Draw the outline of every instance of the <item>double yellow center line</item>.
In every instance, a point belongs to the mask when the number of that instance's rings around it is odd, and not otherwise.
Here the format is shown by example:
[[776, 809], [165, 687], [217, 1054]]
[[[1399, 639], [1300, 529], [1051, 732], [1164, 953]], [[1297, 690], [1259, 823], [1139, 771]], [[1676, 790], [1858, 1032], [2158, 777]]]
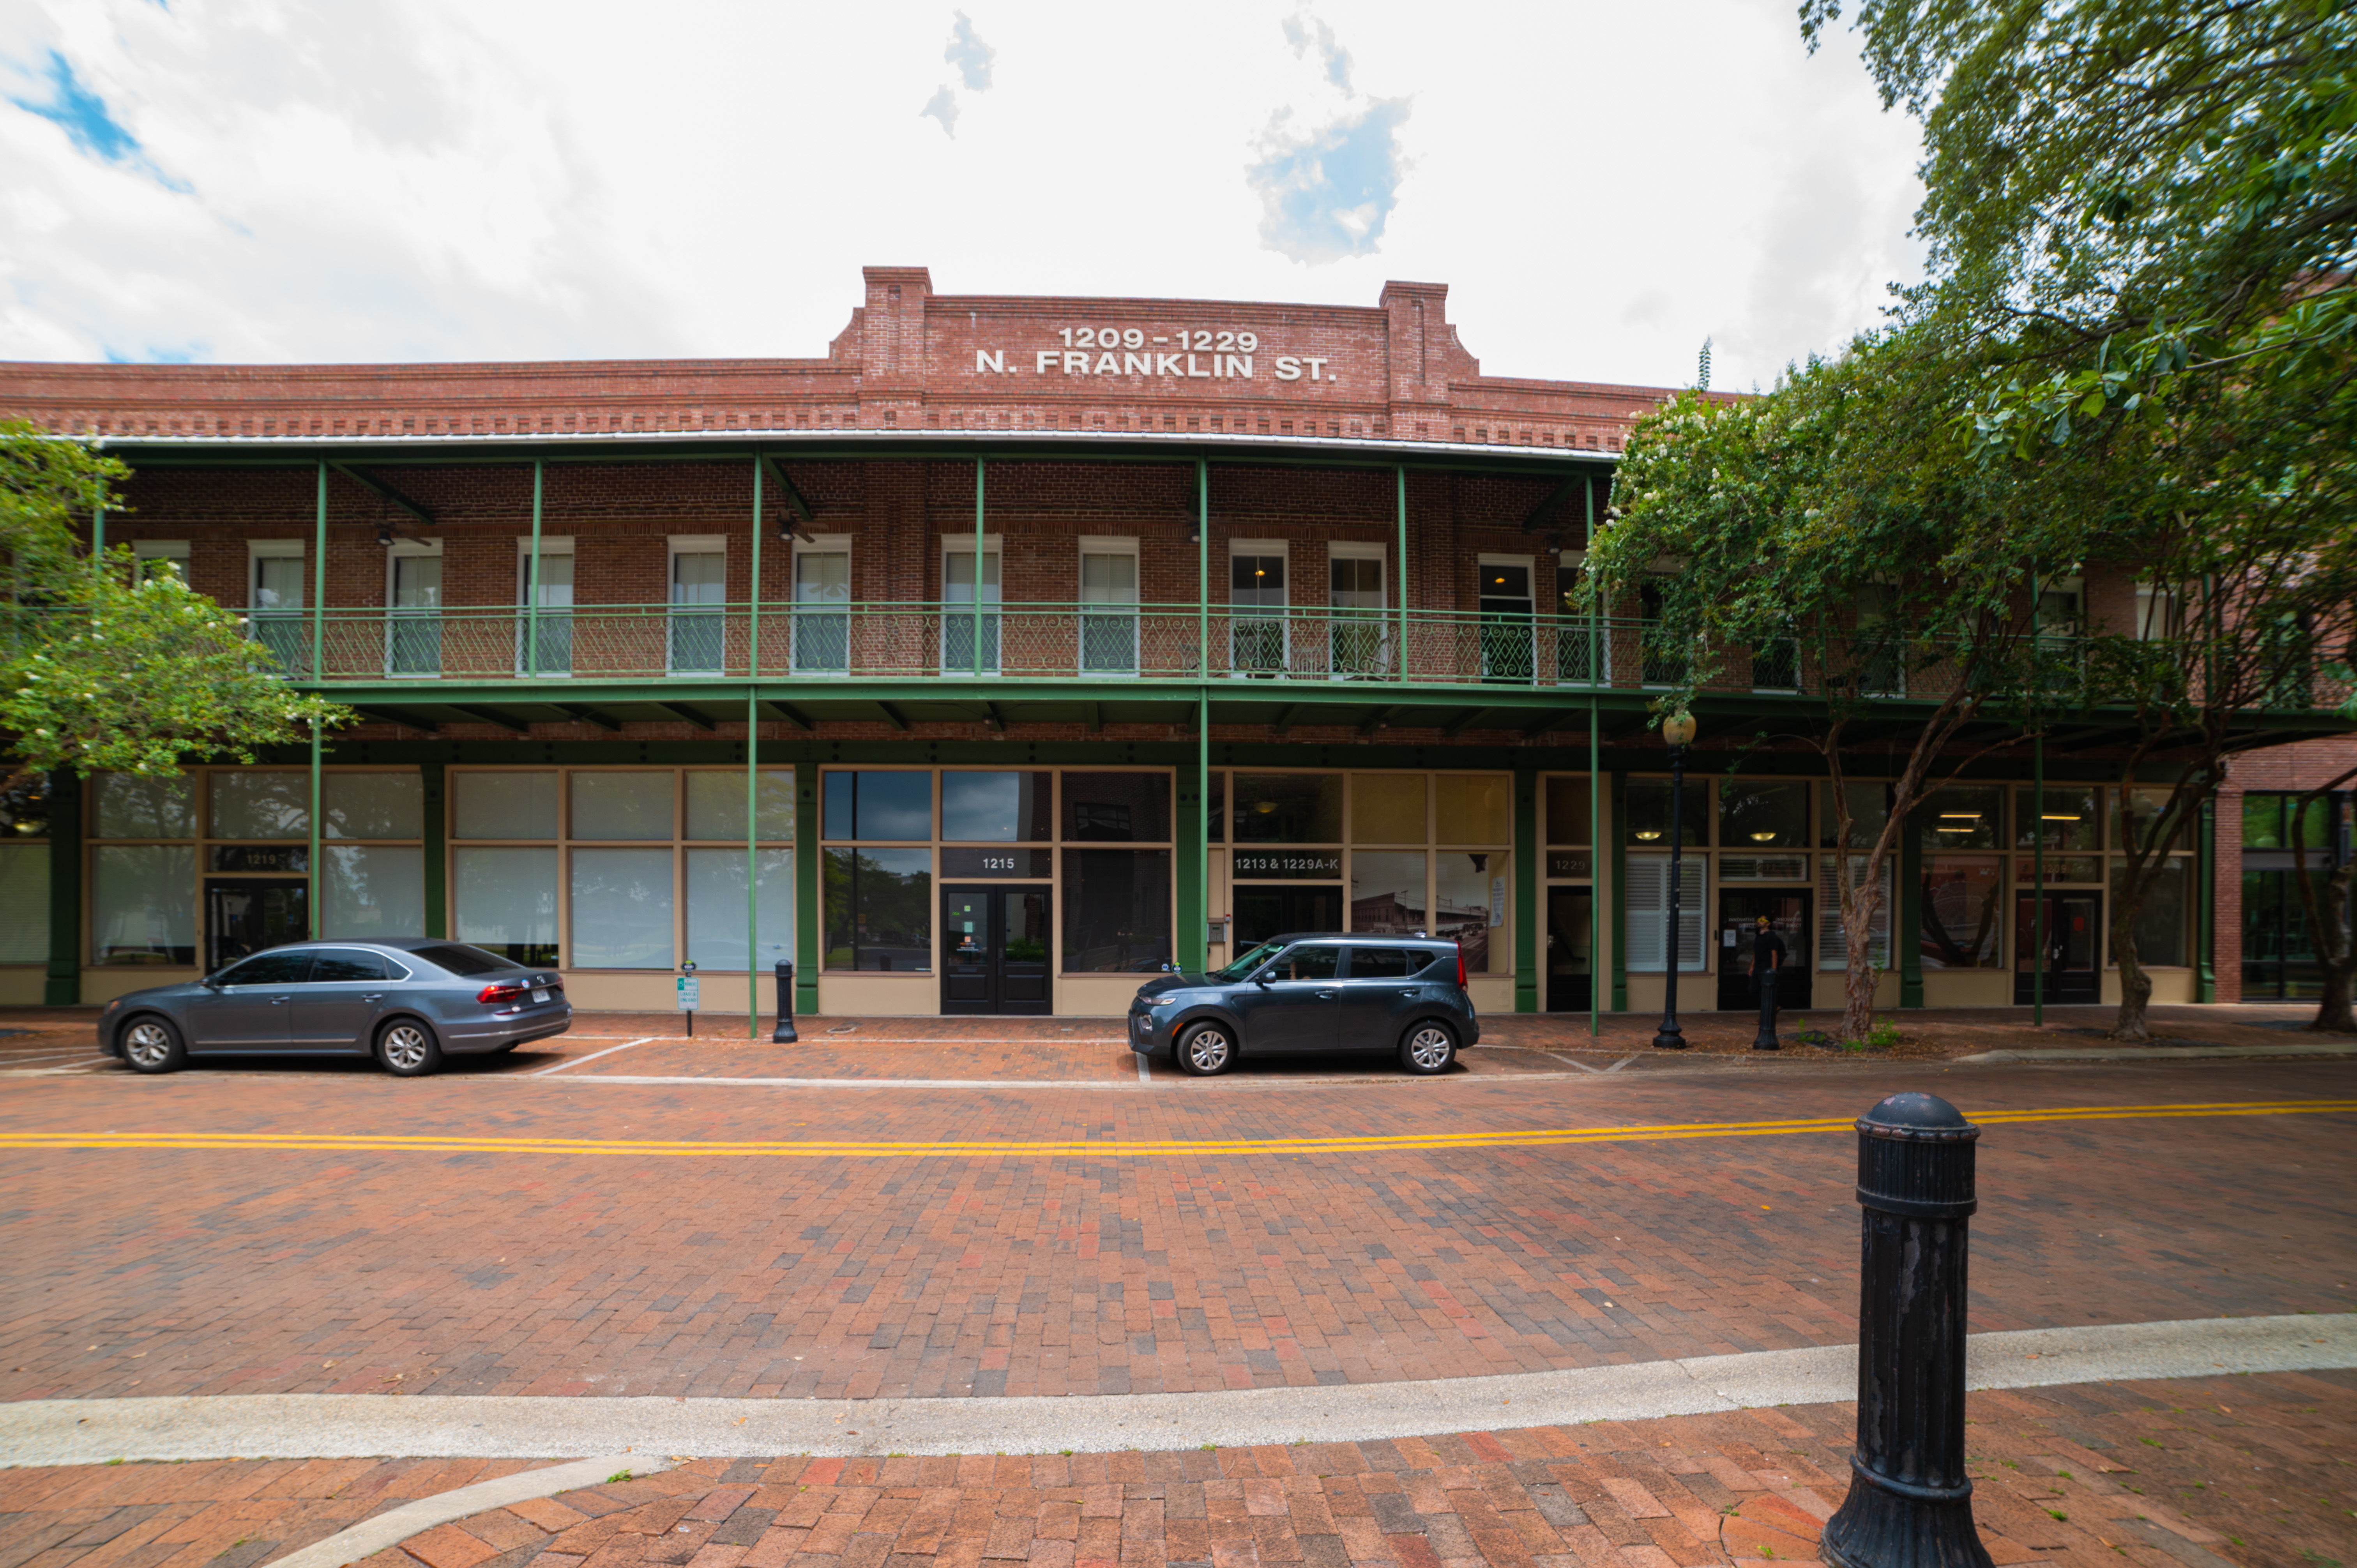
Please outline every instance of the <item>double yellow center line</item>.
[[[662, 1156], [714, 1158], [1137, 1157], [1365, 1154], [1554, 1147], [1565, 1145], [1849, 1133], [1855, 1115], [1836, 1117], [1748, 1122], [1673, 1123], [1433, 1133], [1258, 1139], [816, 1141], [601, 1139], [335, 1133], [210, 1133], [168, 1131], [0, 1133], [0, 1150], [152, 1150]], [[2183, 1118], [2350, 1113], [2357, 1111], [2357, 1099], [1986, 1110], [1970, 1114], [1981, 1128], [2037, 1123]]]

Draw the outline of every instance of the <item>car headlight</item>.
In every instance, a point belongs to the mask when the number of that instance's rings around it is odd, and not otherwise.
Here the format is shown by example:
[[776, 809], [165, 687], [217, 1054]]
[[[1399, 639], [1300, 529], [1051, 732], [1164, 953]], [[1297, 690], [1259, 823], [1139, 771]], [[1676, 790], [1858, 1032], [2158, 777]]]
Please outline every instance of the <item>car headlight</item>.
[[1148, 1004], [1150, 1009], [1158, 1009], [1176, 1005], [1180, 999], [1175, 995], [1165, 995], [1151, 1000]]

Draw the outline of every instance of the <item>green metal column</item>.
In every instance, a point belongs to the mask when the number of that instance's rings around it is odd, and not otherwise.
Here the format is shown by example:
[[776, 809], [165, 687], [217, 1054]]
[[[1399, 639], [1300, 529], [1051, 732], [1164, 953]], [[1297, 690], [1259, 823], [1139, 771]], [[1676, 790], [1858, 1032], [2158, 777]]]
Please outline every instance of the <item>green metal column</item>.
[[795, 768], [795, 828], [794, 832], [796, 1012], [806, 1016], [818, 1013], [818, 984], [823, 929], [821, 923], [821, 891], [823, 855], [820, 840], [819, 774], [814, 749], [809, 749]]
[[308, 843], [309, 897], [307, 901], [309, 936], [314, 940], [322, 939], [326, 886], [325, 865], [322, 859], [322, 726], [315, 722], [311, 726], [309, 766], [309, 840]]
[[2217, 871], [2215, 821], [2215, 793], [2204, 799], [2201, 810], [2198, 847], [2198, 890], [2196, 1002], [2215, 1003], [2217, 982], [2215, 955]]
[[1539, 873], [1538, 774], [1534, 767], [1518, 768], [1513, 774], [1513, 832], [1511, 915], [1515, 982], [1514, 992], [1516, 1013], [1535, 1013], [1541, 1010], [1538, 932], [1542, 923]]
[[1177, 791], [1178, 813], [1173, 840], [1178, 863], [1176, 868], [1176, 918], [1178, 923], [1178, 939], [1174, 945], [1174, 958], [1182, 971], [1198, 973], [1208, 968], [1208, 693], [1199, 688], [1196, 716], [1197, 755], [1192, 774]]
[[760, 573], [762, 539], [763, 464], [758, 450], [752, 460], [752, 496], [748, 668], [748, 681], [746, 697], [746, 843], [748, 887], [748, 1040], [759, 1040], [759, 902], [758, 808], [757, 801], [759, 735], [758, 704]]
[[93, 508], [91, 554], [94, 559], [104, 557], [106, 547], [105, 540], [106, 507], [101, 506]]
[[[43, 999], [45, 1006], [70, 1006], [81, 1004], [81, 935], [83, 928], [82, 878], [84, 853], [81, 779], [72, 770], [60, 769], [49, 774], [48, 833], [49, 851], [48, 958]], [[183, 888], [183, 896], [195, 897], [193, 888]]]
[[449, 934], [447, 887], [447, 822], [445, 804], [447, 776], [446, 765], [439, 760], [420, 764], [423, 822], [422, 835], [425, 937], [447, 939]]
[[[1626, 772], [1616, 769], [1609, 776], [1611, 807], [1605, 831], [1609, 834], [1610, 893], [1609, 902], [1598, 900], [1598, 920], [1608, 920], [1612, 953], [1610, 974], [1612, 1011], [1624, 1013], [1628, 1008], [1628, 974], [1625, 951], [1626, 912], [1625, 902]], [[1605, 863], [1607, 850], [1600, 844], [1597, 850], [1598, 866]]]
[[529, 677], [537, 677], [539, 644], [537, 632], [539, 606], [544, 466], [543, 458], [535, 457], [533, 464], [531, 530], [525, 580], [527, 649], [524, 672]]
[[1199, 636], [1198, 640], [1198, 677], [1208, 680], [1211, 671], [1208, 639], [1209, 550], [1208, 538], [1208, 467], [1206, 460], [1199, 457], [1196, 462], [1197, 490], [1198, 596]]
[[1898, 868], [1898, 908], [1895, 913], [1895, 944], [1900, 954], [1900, 1008], [1921, 1008], [1924, 1004], [1921, 945], [1922, 854], [1920, 832], [1909, 824], [1903, 825]]

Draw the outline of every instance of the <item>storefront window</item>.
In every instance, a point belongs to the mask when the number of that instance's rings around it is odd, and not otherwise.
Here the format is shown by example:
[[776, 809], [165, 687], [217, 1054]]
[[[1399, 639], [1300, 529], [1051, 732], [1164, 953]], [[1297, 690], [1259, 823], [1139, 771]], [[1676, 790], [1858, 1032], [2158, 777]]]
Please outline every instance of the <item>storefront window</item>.
[[1441, 774], [1437, 777], [1437, 832], [1440, 842], [1476, 844], [1505, 844], [1512, 841], [1512, 781], [1509, 774], [1469, 775]]
[[195, 961], [195, 848], [191, 845], [105, 845], [96, 849], [93, 864], [93, 960], [100, 965], [189, 965]]
[[674, 837], [673, 811], [675, 775], [669, 771], [605, 771], [577, 770], [570, 774], [573, 839], [596, 841], [669, 841]]
[[1343, 777], [1339, 774], [1237, 774], [1233, 775], [1232, 817], [1235, 843], [1340, 843], [1343, 837]]
[[1841, 848], [1841, 826], [1837, 802], [1846, 802], [1851, 821], [1848, 832], [1848, 848], [1869, 849], [1878, 842], [1889, 821], [1889, 787], [1879, 781], [1845, 780], [1838, 797], [1830, 783], [1821, 792], [1820, 847]]
[[[704, 969], [721, 971], [742, 970], [748, 966], [746, 853], [742, 848], [692, 848], [686, 851], [686, 956]], [[793, 851], [788, 848], [759, 850], [758, 952], [753, 955], [754, 966], [766, 971], [793, 955]], [[722, 776], [690, 774], [689, 779]]]
[[[2148, 873], [2147, 889], [2134, 926], [2138, 961], [2145, 967], [2184, 967], [2187, 963], [2190, 888], [2192, 881], [2190, 857], [2178, 856]], [[2111, 867], [2111, 895], [2116, 902], [2122, 896], [2126, 882], [2126, 861], [2115, 859]]]
[[2103, 790], [2098, 786], [2048, 788], [2041, 806], [2034, 788], [2017, 787], [2014, 791], [2015, 847], [2030, 849], [2041, 841], [2049, 851], [2098, 850]]
[[347, 844], [324, 846], [323, 935], [330, 939], [371, 940], [419, 937], [425, 929], [423, 851], [420, 847]]
[[1426, 855], [1424, 852], [1355, 850], [1351, 856], [1351, 894], [1350, 931], [1402, 934], [1431, 930], [1426, 906]]
[[1809, 784], [1802, 781], [1721, 780], [1719, 841], [1722, 847], [1734, 849], [1807, 847]]
[[1170, 897], [1171, 855], [1168, 850], [1067, 849], [1063, 856], [1063, 970], [1068, 972], [1153, 972], [1166, 966], [1171, 956]]
[[[826, 967], [832, 970], [913, 972], [930, 972], [932, 898], [931, 852], [924, 848], [837, 848], [825, 850], [824, 887]], [[930, 788], [930, 775], [916, 776]], [[899, 818], [886, 819], [894, 825], [901, 825]]]
[[1590, 784], [1588, 779], [1555, 777], [1544, 780], [1544, 799], [1546, 843], [1551, 846], [1579, 847], [1590, 845], [1593, 823]]
[[[460, 847], [453, 853], [453, 898], [456, 940], [487, 948], [523, 965], [544, 966], [558, 962], [557, 890], [557, 850], [553, 847]], [[554, 813], [553, 781], [549, 803]]]
[[1065, 773], [1062, 778], [1064, 807], [1064, 838], [1069, 842], [1097, 843], [1168, 843], [1170, 836], [1170, 776], [1165, 771], [1144, 772]]
[[[2125, 788], [2109, 791], [2109, 835], [2113, 849], [2124, 851], [2138, 848], [2150, 852], [2187, 849], [2192, 843], [2199, 816], [2198, 803], [2190, 796], [2168, 831], [2169, 842], [2164, 844], [2153, 839], [2162, 815], [2169, 808], [2173, 791], [2169, 786]], [[2324, 842], [2311, 837], [2312, 845]]]
[[290, 769], [222, 770], [210, 773], [210, 835], [216, 839], [286, 840], [308, 838], [310, 829], [308, 772]]
[[827, 839], [897, 842], [927, 842], [932, 838], [931, 773], [914, 770], [829, 770], [823, 779], [823, 833]]
[[1428, 842], [1426, 776], [1420, 774], [1359, 773], [1351, 776], [1351, 842], [1361, 843], [1425, 843]]
[[942, 775], [942, 837], [944, 841], [967, 843], [1049, 842], [1051, 838], [1053, 774], [1046, 772], [947, 772]]
[[1955, 786], [1932, 790], [1916, 814], [1921, 847], [1934, 851], [1996, 849], [2002, 848], [2001, 825], [2002, 789], [2000, 786]]
[[[395, 772], [327, 772], [323, 776], [324, 838], [364, 841], [416, 840], [423, 838], [424, 809], [423, 781], [418, 773], [413, 770]], [[357, 936], [348, 932], [334, 932], [330, 935]], [[407, 933], [416, 935], [421, 927]]]
[[558, 774], [553, 770], [517, 772], [466, 770], [451, 775], [455, 837], [472, 840], [555, 839], [558, 835]]
[[38, 963], [48, 958], [49, 845], [45, 842], [0, 841], [0, 963]]
[[1437, 854], [1433, 937], [1458, 941], [1469, 973], [1498, 972], [1511, 967], [1512, 957], [1502, 941], [1506, 912], [1508, 854], [1497, 852], [1443, 851]]
[[[686, 837], [692, 840], [742, 843], [746, 835], [747, 806], [743, 770], [692, 770], [685, 775]], [[795, 837], [794, 775], [791, 769], [760, 769], [757, 775], [754, 820], [755, 836], [760, 841], [791, 843]]]
[[1919, 945], [1921, 966], [1926, 970], [1989, 969], [1998, 968], [2003, 860], [1996, 856], [1932, 855], [1925, 858], [1921, 871]]
[[571, 855], [571, 948], [575, 968], [671, 970], [676, 962], [673, 931], [673, 852], [668, 846], [657, 849], [575, 849]]
[[94, 781], [93, 836], [103, 839], [191, 839], [195, 837], [195, 779], [188, 775], [154, 778], [105, 773]]
[[[1667, 779], [1631, 779], [1626, 786], [1626, 811], [1630, 845], [1645, 848], [1668, 848], [1670, 842], [1670, 785]], [[1688, 779], [1684, 786], [1679, 823], [1682, 846], [1697, 847], [1706, 844], [1708, 825], [1708, 787], [1705, 780]]]

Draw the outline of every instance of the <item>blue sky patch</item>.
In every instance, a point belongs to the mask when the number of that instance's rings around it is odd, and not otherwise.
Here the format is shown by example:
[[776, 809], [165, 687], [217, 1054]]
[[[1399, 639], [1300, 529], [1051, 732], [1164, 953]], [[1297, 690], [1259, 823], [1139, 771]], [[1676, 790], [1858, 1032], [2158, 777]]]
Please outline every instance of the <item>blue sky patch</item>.
[[145, 155], [137, 138], [115, 118], [102, 99], [80, 81], [71, 63], [56, 50], [50, 50], [45, 72], [51, 91], [47, 102], [12, 95], [8, 101], [16, 106], [61, 126], [76, 147], [102, 160], [146, 174], [169, 189], [186, 192], [189, 186], [163, 174]]
[[1316, 263], [1376, 252], [1406, 170], [1396, 133], [1412, 110], [1408, 99], [1375, 100], [1305, 134], [1288, 135], [1283, 111], [1271, 124], [1261, 159], [1247, 170], [1248, 182], [1261, 198], [1265, 213], [1260, 230], [1264, 246], [1297, 261]]

